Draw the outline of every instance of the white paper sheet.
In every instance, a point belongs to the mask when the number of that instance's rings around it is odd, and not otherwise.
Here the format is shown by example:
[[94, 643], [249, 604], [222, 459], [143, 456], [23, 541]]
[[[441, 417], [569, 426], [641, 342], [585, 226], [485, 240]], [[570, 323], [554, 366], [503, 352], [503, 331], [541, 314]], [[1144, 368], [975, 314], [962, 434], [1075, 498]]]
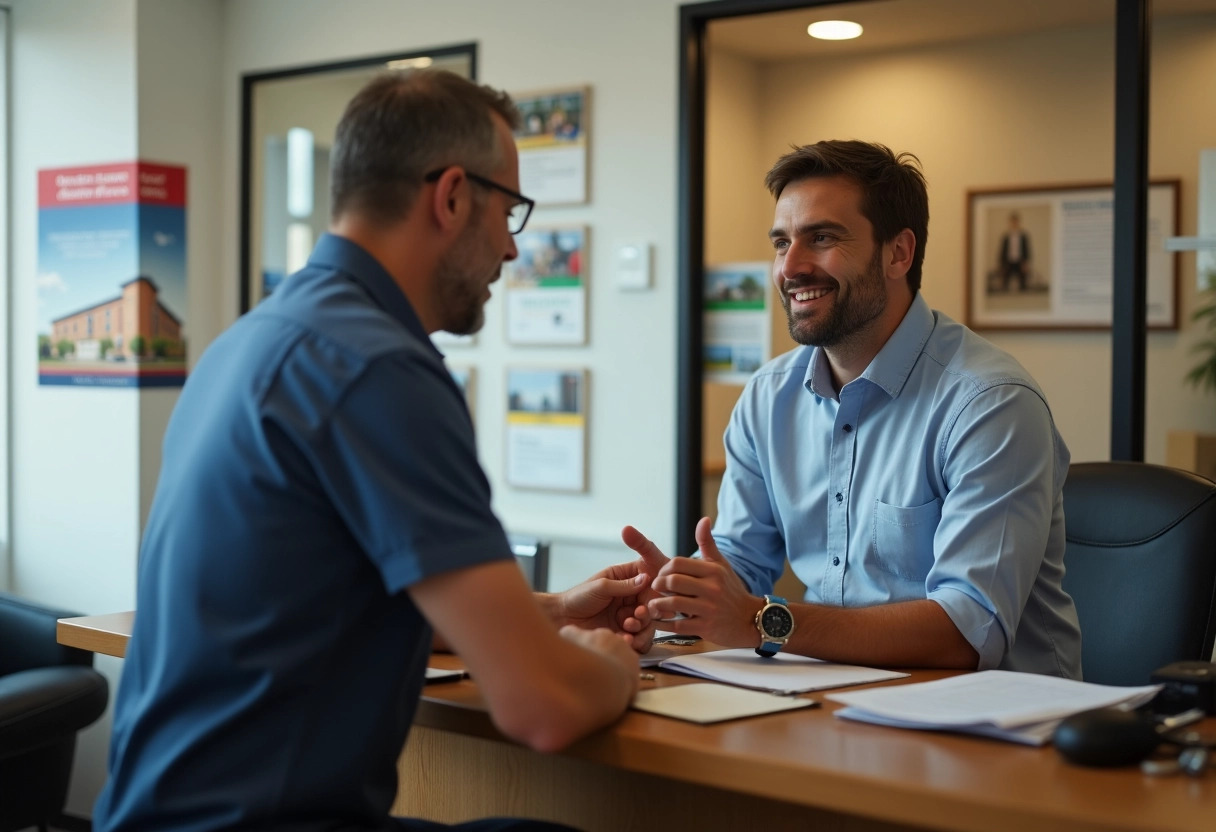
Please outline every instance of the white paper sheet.
[[783, 696], [714, 683], [694, 683], [690, 684], [642, 690], [636, 696], [632, 705], [635, 709], [699, 723], [708, 723], [816, 706], [813, 700]]
[[782, 693], [796, 693], [907, 677], [909, 673], [830, 663], [816, 659], [783, 653], [767, 658], [758, 656], [753, 649], [741, 648], [674, 657], [660, 662], [658, 667], [743, 687]]

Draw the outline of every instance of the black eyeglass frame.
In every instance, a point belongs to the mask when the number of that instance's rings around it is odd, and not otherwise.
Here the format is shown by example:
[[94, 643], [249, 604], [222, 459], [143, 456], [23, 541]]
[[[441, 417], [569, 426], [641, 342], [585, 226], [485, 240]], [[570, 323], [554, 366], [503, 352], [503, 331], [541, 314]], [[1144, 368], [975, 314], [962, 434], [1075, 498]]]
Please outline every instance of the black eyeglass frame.
[[[472, 181], [485, 187], [499, 191], [513, 198], [516, 205], [523, 205], [527, 207], [524, 216], [517, 229], [509, 231], [513, 235], [519, 234], [525, 227], [535, 206], [535, 201], [492, 180], [468, 170], [464, 169], [466, 176]], [[424, 182], [431, 183], [436, 181], [452, 166], [431, 170], [424, 177]]]

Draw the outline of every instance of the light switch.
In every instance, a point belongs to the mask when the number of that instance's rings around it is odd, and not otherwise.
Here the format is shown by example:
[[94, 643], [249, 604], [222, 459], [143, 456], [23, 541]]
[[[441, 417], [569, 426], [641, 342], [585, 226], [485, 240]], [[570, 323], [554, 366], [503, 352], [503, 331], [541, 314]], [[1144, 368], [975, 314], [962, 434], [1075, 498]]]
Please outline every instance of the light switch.
[[644, 290], [651, 287], [651, 271], [652, 247], [649, 242], [631, 242], [619, 245], [615, 250], [614, 265], [615, 277], [618, 288], [623, 291]]

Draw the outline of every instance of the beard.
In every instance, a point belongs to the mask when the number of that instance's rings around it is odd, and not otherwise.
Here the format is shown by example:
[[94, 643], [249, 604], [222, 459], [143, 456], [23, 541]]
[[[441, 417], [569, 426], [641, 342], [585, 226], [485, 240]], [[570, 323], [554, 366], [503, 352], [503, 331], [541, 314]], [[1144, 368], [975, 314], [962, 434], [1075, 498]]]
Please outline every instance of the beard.
[[[494, 263], [494, 256], [485, 241], [485, 236], [480, 227], [483, 208], [478, 208], [471, 217], [465, 229], [439, 262], [436, 272], [439, 306], [444, 318], [441, 329], [456, 335], [467, 335], [475, 333], [483, 327], [485, 321], [483, 293], [497, 271], [491, 272], [490, 264]], [[497, 263], [501, 269], [501, 259]]]
[[882, 263], [882, 246], [876, 246], [874, 254], [863, 272], [857, 274], [843, 288], [839, 280], [835, 280], [835, 299], [830, 309], [806, 313], [792, 312], [790, 292], [798, 285], [791, 281], [784, 282], [780, 296], [787, 315], [790, 336], [796, 342], [803, 345], [819, 347], [831, 347], [848, 340], [885, 311], [887, 298]]

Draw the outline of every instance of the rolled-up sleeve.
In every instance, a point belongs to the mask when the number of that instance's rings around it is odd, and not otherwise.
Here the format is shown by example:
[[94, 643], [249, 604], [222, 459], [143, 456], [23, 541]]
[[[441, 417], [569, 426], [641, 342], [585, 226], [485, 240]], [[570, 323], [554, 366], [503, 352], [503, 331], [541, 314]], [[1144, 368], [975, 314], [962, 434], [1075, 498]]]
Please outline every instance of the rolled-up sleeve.
[[942, 508], [942, 517], [934, 538], [934, 564], [926, 578], [926, 596], [940, 605], [979, 655], [978, 670], [999, 667], [1010, 647], [1039, 571], [1050, 532], [1054, 500], [1055, 458], [1051, 417], [1041, 395], [1021, 383], [1005, 383], [980, 390], [960, 407], [938, 451], [946, 493]]

